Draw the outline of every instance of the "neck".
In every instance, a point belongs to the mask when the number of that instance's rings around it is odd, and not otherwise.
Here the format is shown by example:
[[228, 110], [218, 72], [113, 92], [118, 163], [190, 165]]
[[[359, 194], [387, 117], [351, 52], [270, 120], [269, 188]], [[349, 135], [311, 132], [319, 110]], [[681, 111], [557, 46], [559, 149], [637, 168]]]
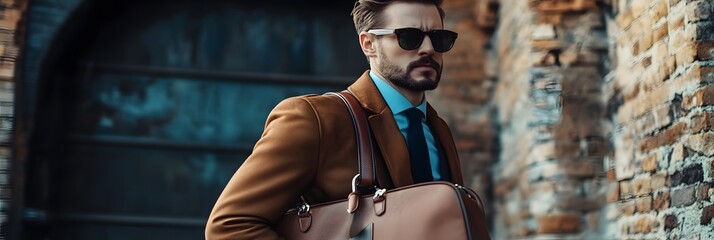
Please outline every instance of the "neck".
[[399, 92], [409, 100], [412, 105], [412, 106], [416, 106], [420, 104], [423, 100], [424, 96], [425, 95], [423, 91], [414, 91], [410, 90], [397, 86], [390, 81], [390, 80], [386, 78], [378, 71], [374, 70], [374, 67], [372, 70], [376, 75], [385, 80], [391, 86]]

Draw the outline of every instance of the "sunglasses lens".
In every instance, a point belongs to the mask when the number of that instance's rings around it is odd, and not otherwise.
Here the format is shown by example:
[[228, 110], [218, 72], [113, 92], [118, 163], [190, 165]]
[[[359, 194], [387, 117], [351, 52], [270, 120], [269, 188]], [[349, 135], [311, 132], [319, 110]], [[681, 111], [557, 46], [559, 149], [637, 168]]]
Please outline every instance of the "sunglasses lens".
[[441, 53], [449, 51], [453, 46], [457, 37], [457, 33], [451, 31], [445, 30], [433, 30], [429, 35], [432, 42], [433, 47], [436, 52], [441, 52]]
[[418, 29], [414, 28], [405, 28], [401, 29], [397, 29], [396, 33], [400, 47], [405, 50], [411, 50], [415, 49], [419, 47], [423, 41], [425, 33]]

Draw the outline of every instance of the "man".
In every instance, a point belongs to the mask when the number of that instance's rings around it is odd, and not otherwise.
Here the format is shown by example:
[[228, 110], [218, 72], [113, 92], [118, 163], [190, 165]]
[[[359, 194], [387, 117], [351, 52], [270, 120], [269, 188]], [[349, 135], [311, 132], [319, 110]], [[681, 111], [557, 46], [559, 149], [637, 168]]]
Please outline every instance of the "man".
[[[370, 64], [371, 70], [366, 72], [348, 88], [364, 107], [375, 142], [374, 147], [377, 160], [377, 177], [380, 187], [389, 189], [426, 181], [443, 180], [463, 184], [459, 162], [452, 136], [446, 124], [426, 102], [424, 91], [435, 89], [440, 81], [444, 52], [450, 50], [456, 38], [456, 33], [443, 29], [443, 11], [440, 7], [441, 1], [417, 0], [390, 1], [386, 0], [359, 0], [352, 12], [361, 47]], [[335, 95], [310, 95], [286, 99], [275, 107], [268, 117], [263, 135], [248, 158], [234, 175], [219, 198], [210, 216], [206, 230], [206, 239], [280, 239], [272, 228], [289, 208], [293, 207], [301, 197], [311, 204], [346, 199], [351, 190], [351, 179], [358, 173], [357, 152], [352, 121], [345, 105]]]

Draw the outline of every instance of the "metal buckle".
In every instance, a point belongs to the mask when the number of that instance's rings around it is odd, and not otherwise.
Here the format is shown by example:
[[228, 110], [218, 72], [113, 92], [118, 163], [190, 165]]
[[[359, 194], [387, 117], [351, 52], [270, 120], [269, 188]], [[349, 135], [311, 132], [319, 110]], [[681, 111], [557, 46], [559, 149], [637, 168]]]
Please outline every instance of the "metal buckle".
[[308, 213], [309, 213], [310, 209], [310, 205], [304, 202], [302, 202], [298, 204], [297, 209], [297, 213], [298, 215], [302, 215]]
[[380, 189], [377, 189], [373, 197], [373, 200], [377, 200], [377, 199], [382, 197], [386, 191], [386, 189], [384, 188]]

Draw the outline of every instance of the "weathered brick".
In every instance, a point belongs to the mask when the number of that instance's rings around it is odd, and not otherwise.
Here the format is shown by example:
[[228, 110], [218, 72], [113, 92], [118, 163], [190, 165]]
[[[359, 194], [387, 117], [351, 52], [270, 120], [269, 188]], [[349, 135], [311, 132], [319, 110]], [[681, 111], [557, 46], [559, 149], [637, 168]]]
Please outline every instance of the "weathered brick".
[[616, 16], [616, 22], [618, 26], [622, 29], [626, 29], [627, 28], [632, 24], [634, 17], [632, 13], [631, 9], [628, 8], [626, 9]]
[[654, 217], [652, 216], [645, 215], [638, 218], [635, 224], [635, 233], [649, 233], [658, 226], [658, 223]]
[[610, 182], [612, 183], [608, 183], [606, 198], [607, 202], [611, 203], [616, 202], [620, 199], [619, 186], [620, 185], [616, 182]]
[[714, 205], [710, 205], [701, 210], [703, 211], [702, 212], [700, 220], [700, 224], [703, 225], [707, 225], [711, 223], [712, 222], [712, 218], [714, 218]]
[[669, 31], [670, 33], [683, 28], [684, 24], [685, 12], [680, 10], [681, 11], [674, 11], [670, 10], [669, 12], [668, 21]]
[[673, 106], [670, 102], [656, 107], [647, 113], [643, 116], [636, 122], [637, 126], [636, 127], [638, 131], [642, 134], [649, 134], [654, 131], [671, 124], [673, 120], [670, 113]]
[[659, 158], [658, 154], [654, 154], [650, 156], [645, 158], [642, 163], [642, 170], [645, 172], [651, 172], [657, 170], [657, 163], [659, 159]]
[[543, 216], [538, 218], [538, 227], [537, 232], [540, 234], [555, 234], [576, 233], [580, 231], [582, 224], [582, 220], [580, 215], [572, 214], [555, 214]]
[[617, 207], [622, 214], [626, 216], [632, 216], [634, 213], [636, 208], [635, 203], [634, 201], [625, 201], [618, 203]]
[[696, 199], [694, 195], [695, 189], [693, 186], [689, 186], [684, 188], [676, 190], [673, 190], [671, 194], [671, 198], [670, 202], [672, 207], [679, 207], [688, 206], [694, 203]]
[[667, 2], [664, 0], [659, 0], [661, 1], [657, 1], [651, 13], [653, 21], [656, 22], [660, 19], [667, 16], [668, 10], [667, 6]]
[[690, 126], [691, 132], [695, 133], [699, 132], [703, 130], [712, 130], [714, 126], [714, 112], [704, 112], [700, 114], [692, 117], [691, 120]]
[[636, 210], [638, 212], [648, 212], [652, 210], [652, 197], [650, 196], [644, 196], [646, 197], [642, 197], [635, 200]]
[[[663, 39], [668, 36], [669, 32], [669, 27], [667, 23], [665, 23], [655, 29], [654, 28], [653, 37], [653, 41], [655, 42], [659, 42]], [[666, 47], [666, 44], [662, 44], [665, 45]]]
[[677, 227], [678, 223], [678, 220], [676, 216], [675, 215], [667, 214], [669, 215], [665, 215], [663, 220], [664, 224], [664, 229], [667, 231], [669, 231]]
[[714, 86], [707, 86], [698, 90], [691, 96], [685, 99], [685, 100], [682, 104], [684, 109], [690, 109], [694, 107], [714, 105]]
[[657, 210], [663, 210], [669, 207], [670, 205], [670, 196], [669, 191], [666, 191], [656, 194], [653, 200], [653, 208]]
[[675, 173], [670, 176], [670, 181], [672, 188], [681, 184], [685, 184], [688, 185], [700, 182], [703, 180], [703, 167], [699, 164], [694, 164], [696, 165], [691, 165], [684, 168], [675, 172]]
[[714, 144], [712, 144], [714, 141], [714, 132], [705, 132], [697, 134], [690, 135], [687, 139], [687, 146], [694, 151], [702, 154], [708, 156], [714, 156]]
[[686, 130], [686, 122], [680, 122], [659, 133], [654, 136], [646, 138], [640, 144], [640, 151], [644, 153], [649, 151], [655, 148], [660, 147], [666, 145], [671, 145], [677, 141], [683, 135]]
[[698, 188], [696, 194], [696, 199], [700, 201], [709, 199], [709, 192], [711, 188], [711, 183], [702, 183]]
[[638, 196], [647, 195], [651, 193], [652, 192], [651, 187], [651, 182], [650, 177], [640, 177], [633, 180], [633, 186], [634, 194]]
[[678, 143], [678, 144], [673, 145], [673, 149], [670, 160], [673, 162], [677, 161], [681, 161], [688, 157], [689, 156], [689, 152], [690, 150], [682, 144]]
[[642, 34], [639, 42], [640, 44], [640, 51], [644, 52], [645, 51], [649, 50], [652, 46], [654, 42], [652, 41], [654, 40], [653, 31], [651, 31], [653, 25], [649, 17], [642, 17], [644, 18], [640, 18], [640, 28], [644, 30]]
[[710, 60], [714, 59], [714, 41], [698, 41], [694, 43], [694, 47], [696, 48], [696, 59], [699, 60]]
[[655, 191], [665, 187], [666, 185], [667, 176], [663, 173], [656, 173], [658, 174], [653, 174], [651, 177], [651, 186], [654, 192]]
[[695, 62], [697, 53], [696, 49], [693, 45], [688, 42], [684, 46], [678, 49], [679, 50], [675, 52], [675, 58], [678, 66], [685, 66], [690, 64], [691, 63]]
[[633, 16], [635, 16], [635, 18], [639, 17], [645, 14], [645, 12], [649, 7], [649, 5], [650, 1], [646, 0], [634, 0], [630, 1], [630, 8], [632, 12]]
[[629, 180], [623, 180], [625, 181], [620, 181], [619, 186], [619, 191], [621, 200], [622, 199], [627, 199], [633, 196], [633, 192], [631, 186], [631, 184]]

